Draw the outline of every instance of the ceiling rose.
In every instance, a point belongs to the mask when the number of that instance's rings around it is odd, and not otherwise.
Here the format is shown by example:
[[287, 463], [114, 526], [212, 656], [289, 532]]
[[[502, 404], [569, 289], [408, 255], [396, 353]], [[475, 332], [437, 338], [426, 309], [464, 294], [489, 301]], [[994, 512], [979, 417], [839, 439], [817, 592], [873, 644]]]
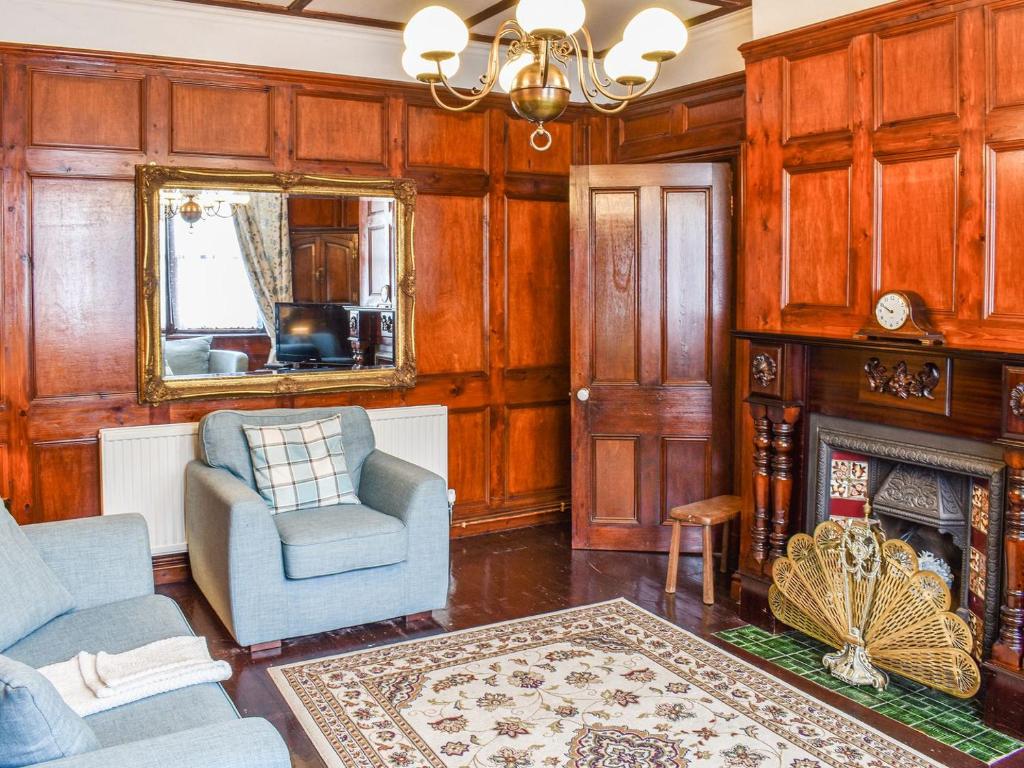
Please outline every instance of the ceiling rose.
[[[464, 111], [474, 106], [496, 87], [508, 93], [515, 112], [537, 126], [529, 141], [533, 148], [542, 152], [550, 148], [553, 138], [544, 125], [560, 117], [570, 102], [569, 62], [575, 57], [577, 76], [582, 93], [594, 109], [606, 114], [619, 113], [632, 101], [648, 92], [660, 74], [662, 63], [676, 57], [687, 44], [687, 30], [681, 19], [666, 9], [654, 7], [639, 12], [625, 28], [623, 39], [604, 53], [600, 69], [595, 58], [591, 36], [584, 25], [586, 10], [583, 0], [519, 0], [514, 17], [501, 23], [491, 44], [486, 71], [480, 78], [480, 85], [468, 93], [454, 89], [450, 82], [460, 66], [459, 56], [470, 40], [466, 24], [450, 9], [437, 5], [428, 6], [411, 17], [404, 31], [405, 50], [401, 63], [410, 76], [429, 85], [436, 104], [451, 111]], [[626, 92], [614, 93], [615, 84]], [[507, 46], [502, 63], [502, 47]]]

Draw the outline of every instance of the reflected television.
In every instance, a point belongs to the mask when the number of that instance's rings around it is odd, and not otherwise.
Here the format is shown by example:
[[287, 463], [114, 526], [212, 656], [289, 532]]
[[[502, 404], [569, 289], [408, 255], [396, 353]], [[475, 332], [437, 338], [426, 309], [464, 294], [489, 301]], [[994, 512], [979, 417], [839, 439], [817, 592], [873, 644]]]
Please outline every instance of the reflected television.
[[336, 367], [354, 365], [354, 359], [349, 338], [349, 306], [341, 303], [276, 303], [275, 308], [275, 323], [277, 358], [280, 363], [308, 366]]

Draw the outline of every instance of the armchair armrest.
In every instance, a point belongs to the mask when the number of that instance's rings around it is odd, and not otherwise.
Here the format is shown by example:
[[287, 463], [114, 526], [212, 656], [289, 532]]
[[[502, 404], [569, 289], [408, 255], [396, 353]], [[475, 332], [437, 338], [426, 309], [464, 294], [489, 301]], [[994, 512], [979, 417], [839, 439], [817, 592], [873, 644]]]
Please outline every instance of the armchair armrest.
[[[241, 645], [249, 645], [288, 636], [283, 633], [268, 638], [261, 635], [267, 624], [266, 609], [281, 593], [285, 578], [280, 538], [269, 507], [259, 494], [240, 479], [223, 469], [212, 468], [200, 461], [191, 461], [186, 468], [185, 519], [192, 575], [214, 609]], [[283, 622], [287, 619], [283, 615], [276, 618]]]
[[216, 349], [210, 351], [209, 364], [209, 373], [231, 373], [244, 372], [248, 370], [248, 356], [246, 353], [233, 350], [222, 350]]
[[154, 593], [154, 584], [148, 530], [145, 520], [140, 514], [95, 517], [23, 526], [22, 530], [41, 556], [73, 596], [76, 611], [87, 608]]
[[367, 458], [363, 466], [358, 495], [363, 503], [377, 510], [401, 519], [406, 526], [419, 526], [420, 518], [432, 526], [439, 524], [439, 514], [444, 520], [442, 527], [447, 535], [447, 524], [448, 508], [446, 483], [442, 477], [421, 467], [375, 449]]
[[105, 748], [40, 764], [38, 768], [291, 768], [288, 749], [279, 734], [269, 722], [260, 718], [245, 718]]

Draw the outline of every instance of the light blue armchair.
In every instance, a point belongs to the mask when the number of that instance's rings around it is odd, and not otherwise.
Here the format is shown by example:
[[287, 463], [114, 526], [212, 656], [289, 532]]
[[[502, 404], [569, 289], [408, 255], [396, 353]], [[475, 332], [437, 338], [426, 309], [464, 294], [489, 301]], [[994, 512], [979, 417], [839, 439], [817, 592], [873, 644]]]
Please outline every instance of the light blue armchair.
[[[186, 471], [186, 527], [193, 578], [238, 643], [253, 650], [276, 645], [282, 639], [430, 611], [446, 606], [449, 571], [449, 523], [446, 485], [442, 477], [375, 449], [372, 429], [366, 411], [357, 407], [292, 410], [219, 411], [202, 418], [199, 429], [201, 460], [190, 463]], [[298, 510], [274, 515], [255, 488], [251, 459], [242, 425], [278, 425], [326, 418], [341, 414], [346, 461], [361, 504]]]
[[[241, 718], [220, 684], [197, 685], [142, 700], [81, 719], [62, 703], [55, 689], [34, 669], [71, 658], [80, 651], [118, 653], [167, 637], [193, 634], [175, 601], [155, 594], [147, 528], [142, 516], [122, 515], [24, 526], [22, 532], [72, 598], [73, 607], [0, 652], [0, 710], [0, 765], [27, 765], [18, 759], [29, 744], [29, 754], [47, 750], [38, 746], [63, 733], [76, 730], [89, 736], [64, 757], [33, 764], [50, 768], [290, 768], [289, 751], [277, 731], [265, 719]], [[0, 505], [0, 518], [10, 520]], [[5, 610], [4, 598], [0, 596], [0, 611]]]

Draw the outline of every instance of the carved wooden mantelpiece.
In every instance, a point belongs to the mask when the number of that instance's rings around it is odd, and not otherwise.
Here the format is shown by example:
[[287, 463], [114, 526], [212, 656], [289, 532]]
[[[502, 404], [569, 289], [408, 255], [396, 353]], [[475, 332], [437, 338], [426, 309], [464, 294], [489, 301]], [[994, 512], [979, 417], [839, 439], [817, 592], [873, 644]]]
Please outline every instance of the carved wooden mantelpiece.
[[952, 364], [949, 358], [916, 354], [866, 353], [858, 397], [864, 402], [896, 408], [948, 415], [949, 409], [950, 378], [952, 373]]
[[1005, 438], [1024, 441], [1024, 366], [1005, 366], [1003, 370], [1003, 388], [1005, 400], [1003, 411], [1003, 428]]

